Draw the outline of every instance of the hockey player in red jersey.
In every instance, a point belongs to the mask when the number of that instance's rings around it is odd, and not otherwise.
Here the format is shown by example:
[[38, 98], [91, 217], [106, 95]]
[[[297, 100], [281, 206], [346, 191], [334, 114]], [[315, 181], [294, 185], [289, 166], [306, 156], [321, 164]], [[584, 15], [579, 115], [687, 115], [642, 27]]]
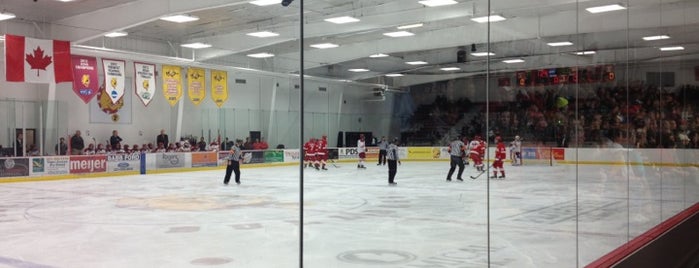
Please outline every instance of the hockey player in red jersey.
[[474, 163], [474, 168], [475, 166], [478, 171], [484, 171], [483, 158], [485, 150], [484, 143], [480, 138], [480, 136], [476, 135], [469, 145], [469, 150], [470, 148], [469, 154], [471, 159]]
[[311, 153], [313, 145], [313, 138], [310, 139], [310, 140], [305, 143], [303, 147], [304, 149], [304, 167], [306, 167], [311, 166], [314, 160], [314, 154], [312, 155]]
[[326, 135], [322, 135], [322, 139], [316, 141], [316, 157], [318, 161], [319, 161], [321, 165], [323, 170], [327, 170], [326, 165], [328, 157], [327, 143], [327, 139]]
[[[493, 176], [489, 177], [491, 178], [499, 178], [504, 179], [505, 177], [505, 172], [503, 162], [506, 157], [506, 148], [500, 136], [496, 136], [495, 139], [496, 145], [495, 156], [495, 160], [493, 163]], [[501, 175], [500, 177], [497, 177], [497, 172], [500, 171]]]

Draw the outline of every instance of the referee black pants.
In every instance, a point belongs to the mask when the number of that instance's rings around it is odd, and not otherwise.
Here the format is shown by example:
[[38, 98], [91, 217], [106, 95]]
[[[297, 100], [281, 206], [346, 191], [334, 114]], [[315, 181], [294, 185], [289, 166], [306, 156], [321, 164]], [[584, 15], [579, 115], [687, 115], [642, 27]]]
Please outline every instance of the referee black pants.
[[393, 183], [394, 181], [395, 176], [397, 172], [397, 161], [395, 160], [388, 160], [388, 183]]
[[379, 165], [383, 164], [384, 166], [386, 163], [387, 150], [383, 150], [383, 149], [379, 151], [378, 162]]
[[458, 174], [457, 178], [460, 179], [462, 178], [462, 174], [464, 169], [464, 165], [463, 160], [460, 156], [451, 156], [450, 164], [450, 168], [448, 173], [447, 180], [451, 180], [452, 175], [454, 172], [457, 165], [459, 167]]
[[226, 173], [224, 179], [224, 184], [228, 184], [232, 173], [235, 172], [235, 181], [236, 183], [240, 183], [240, 165], [238, 161], [232, 161], [232, 163], [228, 165], [227, 164]]

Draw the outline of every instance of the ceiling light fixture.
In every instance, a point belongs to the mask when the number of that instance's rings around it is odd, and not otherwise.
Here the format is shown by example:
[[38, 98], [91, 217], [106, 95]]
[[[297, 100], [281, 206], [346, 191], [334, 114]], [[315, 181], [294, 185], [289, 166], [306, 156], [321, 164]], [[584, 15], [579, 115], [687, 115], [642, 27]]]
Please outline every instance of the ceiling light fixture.
[[404, 62], [407, 64], [412, 65], [423, 65], [428, 64], [428, 62], [422, 61], [412, 61], [408, 62]]
[[200, 19], [198, 17], [184, 14], [181, 14], [179, 15], [168, 16], [160, 18], [162, 20], [179, 23], [183, 23], [187, 22], [196, 21]]
[[440, 70], [445, 71], [454, 71], [461, 70], [460, 68], [456, 67], [447, 67], [443, 68], [440, 68]]
[[401, 74], [395, 73], [393, 74], [387, 74], [384, 76], [391, 77], [401, 77], [405, 75]]
[[517, 63], [521, 63], [526, 62], [522, 59], [510, 59], [508, 60], [504, 60], [501, 62], [509, 64]]
[[612, 4], [614, 5], [609, 5], [601, 6], [586, 8], [587, 11], [594, 14], [596, 13], [600, 13], [613, 11], [622, 10], [623, 10], [627, 8], [618, 4]]
[[404, 31], [399, 31], [397, 32], [390, 32], [382, 34], [391, 37], [403, 37], [412, 36], [416, 34], [410, 32]]
[[4, 12], [0, 12], [0, 21], [12, 19], [16, 17], [16, 15], [12, 13], [6, 12], [2, 11]]
[[417, 24], [412, 24], [400, 26], [397, 27], [397, 29], [402, 29], [400, 30], [406, 29], [422, 27], [425, 24], [421, 23], [415, 23]]
[[375, 58], [388, 57], [389, 55], [381, 53], [376, 53], [378, 54], [373, 54], [368, 57], [372, 58]]
[[584, 55], [592, 55], [596, 54], [596, 51], [580, 51], [575, 53], [577, 55], [583, 56]]
[[489, 15], [491, 16], [487, 16], [471, 18], [471, 20], [478, 23], [497, 22], [506, 20], [507, 19], [499, 15]]
[[675, 46], [671, 47], [661, 47], [660, 50], [663, 51], [677, 51], [684, 50], [685, 48], [681, 46]]
[[451, 0], [424, 0], [422, 1], [418, 1], [418, 3], [430, 7], [442, 6], [447, 5], [457, 4], [458, 2]]
[[270, 53], [263, 52], [263, 53], [248, 54], [247, 56], [249, 57], [256, 58], [265, 58], [274, 57], [274, 54]]
[[126, 32], [121, 31], [117, 31], [115, 32], [111, 32], [104, 35], [105, 37], [109, 37], [111, 38], [127, 36], [129, 34]]
[[266, 6], [270, 5], [277, 4], [281, 3], [281, 0], [255, 0], [257, 1], [252, 1], [248, 3], [259, 6]]
[[367, 72], [371, 70], [360, 68], [356, 68], [358, 69], [348, 69], [348, 71], [353, 72]]
[[321, 49], [335, 48], [340, 46], [339, 45], [331, 43], [321, 43], [319, 44], [315, 44], [309, 46], [316, 48]]
[[547, 43], [547, 45], [554, 47], [566, 46], [570, 46], [574, 44], [571, 42], [565, 41], [563, 42], [555, 42]]
[[661, 40], [668, 39], [671, 37], [667, 35], [658, 35], [656, 36], [648, 36], [641, 38], [646, 41], [650, 41]]
[[492, 52], [474, 52], [470, 54], [473, 56], [479, 57], [488, 56], [492, 56], [496, 55]]
[[343, 17], [338, 17], [325, 19], [325, 21], [337, 24], [343, 24], [348, 23], [361, 21], [359, 19], [348, 16], [341, 16]]
[[199, 42], [195, 42], [195, 43], [182, 44], [181, 46], [183, 47], [195, 49], [209, 48], [213, 46], [211, 44], [207, 44]]
[[277, 33], [272, 32], [268, 31], [263, 31], [259, 32], [248, 33], [245, 35], [262, 38], [279, 36], [279, 34]]

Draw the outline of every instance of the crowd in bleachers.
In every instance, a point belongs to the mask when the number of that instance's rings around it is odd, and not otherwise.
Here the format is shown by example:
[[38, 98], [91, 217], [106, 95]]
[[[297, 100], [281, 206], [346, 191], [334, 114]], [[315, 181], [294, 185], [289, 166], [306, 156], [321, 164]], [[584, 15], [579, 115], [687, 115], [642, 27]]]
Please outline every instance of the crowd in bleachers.
[[[470, 136], [477, 134], [510, 138], [520, 134], [530, 144], [564, 147], [590, 147], [599, 145], [605, 142], [612, 131], [622, 133], [619, 143], [627, 147], [640, 148], [699, 148], [699, 86], [684, 86], [674, 89], [660, 89], [638, 83], [630, 86], [587, 88], [583, 94], [575, 94], [575, 90], [553, 89], [533, 91], [520, 90], [511, 102], [490, 103], [487, 117], [484, 103], [474, 104], [476, 112], [466, 124], [459, 130], [461, 135]], [[425, 122], [447, 125], [453, 121], [446, 122], [443, 113], [434, 118], [434, 110], [426, 116], [418, 108], [413, 119], [415, 124], [426, 125], [417, 135], [428, 135], [432, 133], [448, 135], [446, 131], [437, 131]], [[446, 110], [439, 110], [447, 113], [465, 113], [470, 110], [466, 107], [459, 107], [460, 103], [437, 98], [434, 103], [423, 107], [452, 107]], [[436, 145], [440, 138], [427, 136], [432, 145]], [[490, 119], [486, 130], [485, 118]]]

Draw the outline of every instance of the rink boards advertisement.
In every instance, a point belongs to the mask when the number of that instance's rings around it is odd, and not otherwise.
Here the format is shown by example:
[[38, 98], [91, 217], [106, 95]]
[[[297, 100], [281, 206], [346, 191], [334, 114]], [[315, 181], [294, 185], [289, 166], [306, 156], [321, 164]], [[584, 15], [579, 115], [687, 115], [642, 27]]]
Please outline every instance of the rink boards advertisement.
[[217, 153], [215, 152], [195, 152], [193, 153], [192, 154], [192, 167], [208, 167], [217, 166]]
[[31, 176], [50, 175], [60, 175], [69, 174], [70, 170], [70, 156], [56, 156], [54, 157], [35, 157], [31, 159], [32, 167]]
[[107, 171], [107, 155], [75, 155], [70, 157], [69, 169], [71, 174], [96, 173], [103, 172]]
[[0, 177], [20, 177], [29, 176], [30, 172], [29, 159], [27, 158], [2, 158], [0, 161]]
[[141, 153], [135, 153], [131, 154], [127, 154], [107, 155], [107, 171], [111, 172], [135, 171], [140, 169]]
[[181, 168], [185, 167], [185, 157], [184, 153], [161, 153], [156, 155], [156, 166], [158, 169], [167, 168]]

